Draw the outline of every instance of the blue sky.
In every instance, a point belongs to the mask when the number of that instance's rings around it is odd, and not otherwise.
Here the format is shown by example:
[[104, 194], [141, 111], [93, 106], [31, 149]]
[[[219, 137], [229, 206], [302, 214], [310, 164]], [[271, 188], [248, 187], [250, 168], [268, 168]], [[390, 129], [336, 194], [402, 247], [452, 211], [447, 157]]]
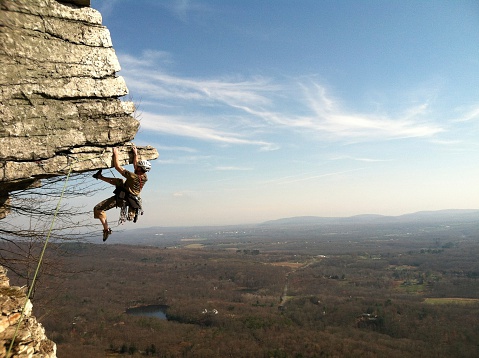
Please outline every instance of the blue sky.
[[152, 145], [160, 151], [143, 193], [146, 213], [136, 225], [153, 226], [213, 225], [255, 223], [278, 218], [307, 215], [322, 216], [347, 216], [359, 214], [397, 215], [424, 210], [479, 208], [479, 3], [475, 1], [258, 1], [206, 0], [158, 1], [136, 0], [106, 1], [92, 0], [92, 7], [100, 11], [111, 36], [132, 100], [137, 104], [141, 127], [135, 141], [137, 145]]

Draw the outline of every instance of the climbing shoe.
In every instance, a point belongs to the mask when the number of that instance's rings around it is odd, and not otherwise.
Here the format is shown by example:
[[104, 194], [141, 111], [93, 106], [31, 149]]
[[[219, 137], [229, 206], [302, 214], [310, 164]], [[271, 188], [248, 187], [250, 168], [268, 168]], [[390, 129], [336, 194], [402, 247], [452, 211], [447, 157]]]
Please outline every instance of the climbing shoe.
[[93, 176], [93, 178], [98, 179], [102, 176], [102, 169], [99, 169]]
[[112, 232], [111, 228], [108, 229], [103, 231], [103, 241], [104, 243]]

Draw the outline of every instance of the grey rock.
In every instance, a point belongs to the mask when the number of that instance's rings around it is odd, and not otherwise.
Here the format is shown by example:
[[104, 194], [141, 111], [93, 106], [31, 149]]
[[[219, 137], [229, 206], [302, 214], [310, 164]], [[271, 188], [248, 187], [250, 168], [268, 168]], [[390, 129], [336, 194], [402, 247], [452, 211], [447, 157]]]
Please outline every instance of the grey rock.
[[[129, 93], [124, 79], [117, 75], [120, 65], [114, 50], [108, 29], [102, 25], [101, 13], [87, 6], [89, 1], [21, 0], [2, 0], [0, 15], [0, 199], [0, 219], [9, 212], [3, 206], [8, 203], [8, 192], [37, 185], [42, 178], [64, 175], [69, 172], [84, 172], [112, 166], [112, 147], [120, 147], [120, 159], [123, 164], [132, 163], [131, 144], [139, 128], [139, 122], [135, 117], [135, 105], [120, 98]], [[148, 147], [138, 147], [139, 159], [155, 159], [159, 156], [155, 148]]]

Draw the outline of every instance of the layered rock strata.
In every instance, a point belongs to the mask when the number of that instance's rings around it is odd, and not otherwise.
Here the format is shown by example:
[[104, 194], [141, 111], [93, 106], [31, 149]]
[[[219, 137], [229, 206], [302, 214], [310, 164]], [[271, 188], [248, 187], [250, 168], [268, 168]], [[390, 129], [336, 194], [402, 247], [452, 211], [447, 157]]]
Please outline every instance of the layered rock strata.
[[[8, 213], [9, 192], [38, 186], [42, 178], [64, 175], [70, 172], [84, 172], [112, 166], [112, 147], [120, 147], [120, 161], [122, 165], [132, 163], [131, 143], [139, 127], [139, 122], [134, 116], [135, 108], [133, 103], [119, 100], [128, 93], [124, 78], [117, 76], [120, 66], [113, 47], [108, 29], [102, 25], [102, 19], [99, 12], [89, 7], [90, 0], [0, 0], [0, 219]], [[45, 331], [32, 315], [32, 305], [22, 288], [10, 286], [5, 269], [0, 266], [0, 357], [6, 356], [12, 340], [15, 335], [11, 357], [26, 358], [35, 357], [56, 358], [56, 345], [45, 336]], [[157, 150], [149, 146], [138, 148], [139, 158], [144, 159], [155, 159], [159, 156]]]
[[[8, 277], [6, 275], [6, 270], [0, 265], [0, 357], [6, 357], [9, 351], [12, 340], [15, 337], [14, 343], [9, 356], [13, 358], [32, 358], [36, 357], [49, 358], [56, 358], [56, 345], [46, 337], [44, 328], [37, 321], [35, 317], [31, 315], [33, 305], [27, 297], [24, 289], [14, 286], [10, 286]], [[22, 310], [25, 308], [22, 317]], [[17, 324], [20, 320], [20, 325]]]
[[[134, 117], [135, 107], [133, 103], [119, 100], [128, 93], [124, 79], [115, 74], [121, 69], [112, 44], [108, 29], [102, 25], [102, 19], [99, 12], [87, 6], [78, 6], [89, 2], [81, 1], [60, 2], [53, 0], [1, 0], [0, 25], [0, 204], [9, 202], [6, 193], [35, 185], [35, 181], [42, 178], [66, 174], [68, 171], [79, 172], [111, 167], [111, 148], [117, 146], [124, 146], [122, 163], [132, 163], [125, 144], [133, 140], [139, 127], [139, 121]], [[156, 149], [149, 147], [139, 147], [140, 159], [154, 159], [158, 157]]]

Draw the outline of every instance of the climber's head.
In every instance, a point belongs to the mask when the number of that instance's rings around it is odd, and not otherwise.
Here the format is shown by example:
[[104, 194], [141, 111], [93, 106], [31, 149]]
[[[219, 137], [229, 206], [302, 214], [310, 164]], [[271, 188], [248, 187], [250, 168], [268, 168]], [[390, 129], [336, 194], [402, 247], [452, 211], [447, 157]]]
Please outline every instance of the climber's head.
[[151, 163], [149, 161], [145, 160], [141, 160], [137, 163], [137, 167], [142, 170], [142, 171], [146, 173], [146, 172], [150, 171], [151, 167]]

